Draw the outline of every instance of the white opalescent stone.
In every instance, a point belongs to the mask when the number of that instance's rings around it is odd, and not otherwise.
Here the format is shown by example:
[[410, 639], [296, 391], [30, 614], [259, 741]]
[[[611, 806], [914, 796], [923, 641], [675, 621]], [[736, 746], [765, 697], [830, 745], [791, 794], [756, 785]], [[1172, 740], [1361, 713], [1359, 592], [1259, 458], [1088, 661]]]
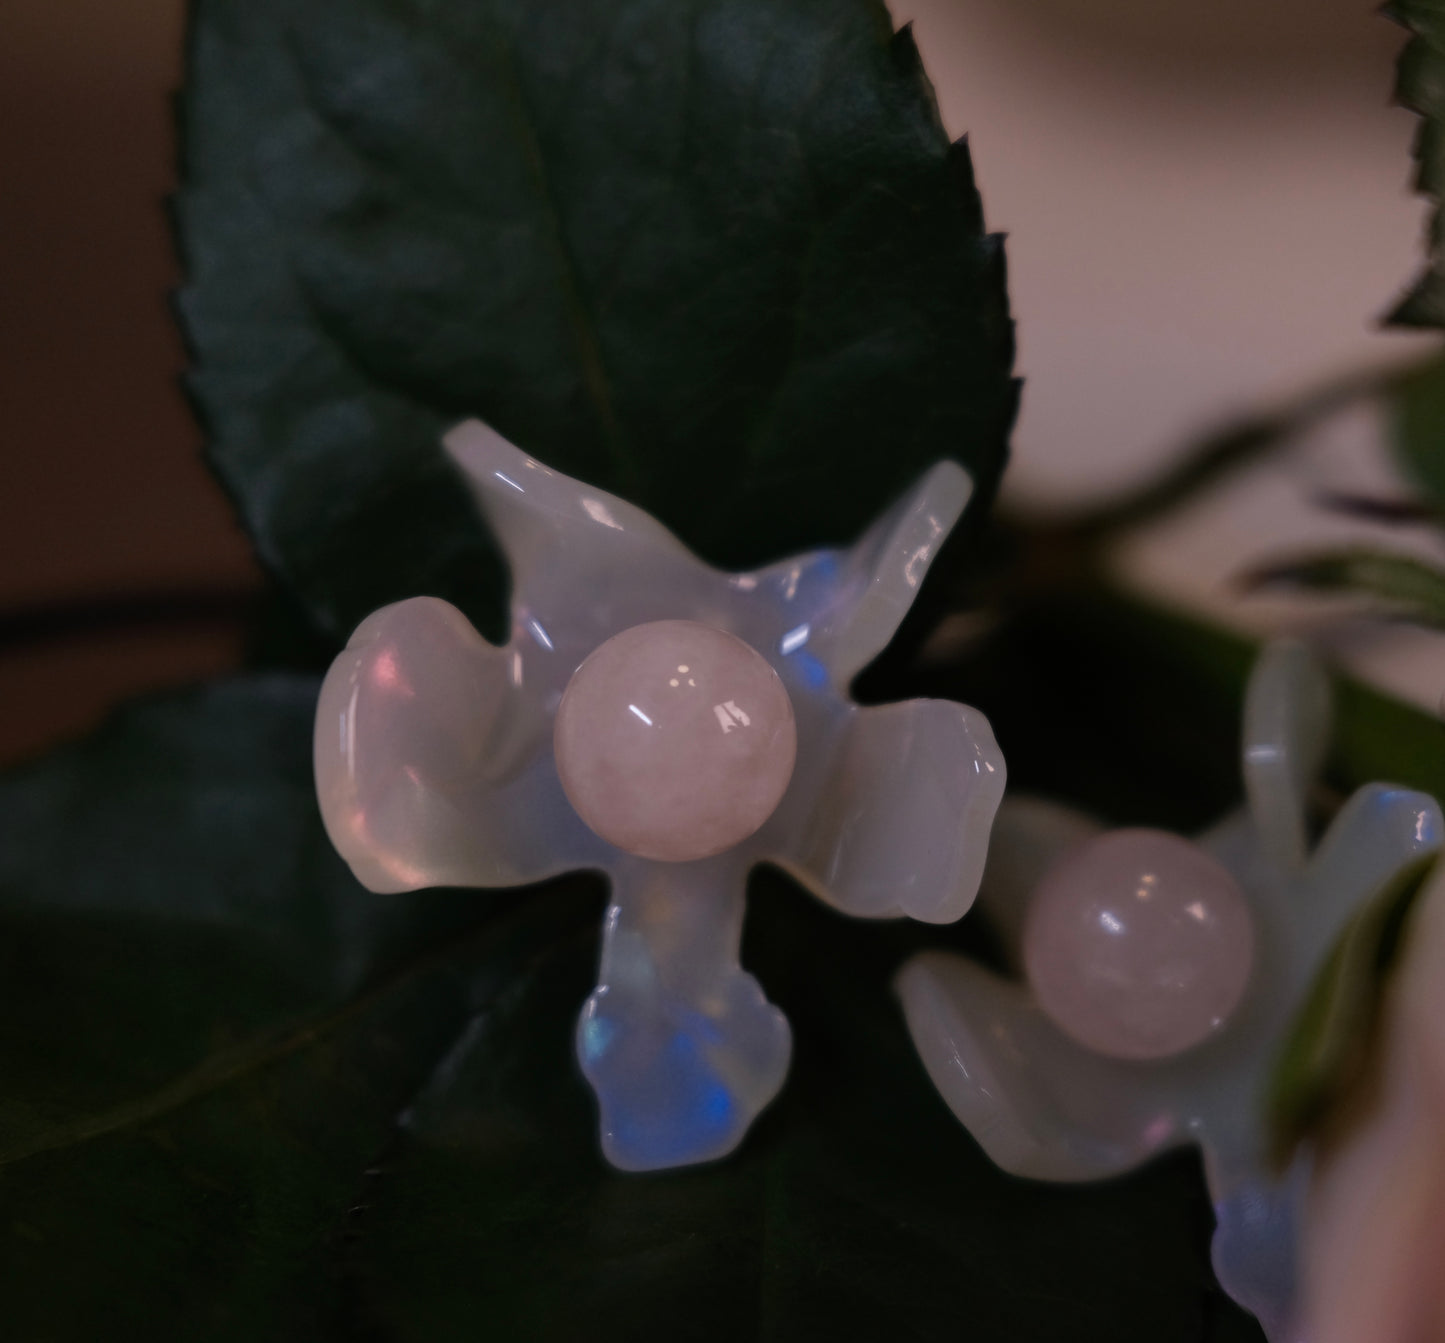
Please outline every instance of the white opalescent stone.
[[550, 737], [550, 722], [537, 703], [505, 693], [510, 667], [507, 653], [485, 642], [455, 606], [424, 596], [382, 608], [361, 623], [325, 678], [318, 704], [314, 750], [316, 783], [323, 819], [332, 842], [369, 890], [397, 892], [438, 885], [505, 885], [538, 879], [568, 866], [565, 850], [553, 850], [538, 826], [515, 826], [509, 813], [530, 813], [539, 821], [567, 805], [551, 796], [537, 758]]
[[793, 708], [781, 680], [764, 658], [735, 636], [696, 621], [650, 621], [617, 634], [594, 651], [571, 678], [555, 717], [554, 748], [563, 789], [583, 820], [604, 839], [625, 852], [661, 861], [687, 861], [713, 856], [751, 836], [775, 810], [792, 776], [797, 744]]
[[748, 856], [735, 850], [686, 865], [687, 882], [679, 884], [677, 865], [623, 858], [611, 871], [616, 890], [626, 894], [609, 908], [597, 990], [588, 998], [577, 1027], [576, 1046], [581, 1069], [596, 1092], [602, 1115], [601, 1148], [613, 1166], [636, 1170], [689, 1164], [722, 1155], [735, 1146], [750, 1121], [781, 1088], [791, 1056], [791, 1031], [782, 1013], [768, 1002], [758, 981], [738, 968]]
[[1246, 795], [1264, 860], [1273, 864], [1283, 876], [1296, 874], [1308, 860], [1305, 794], [1321, 769], [1328, 744], [1333, 692], [1326, 674], [1305, 645], [1292, 640], [1278, 640], [1266, 646], [1253, 669], [1246, 691], [1245, 718], [1250, 730], [1243, 752], [1243, 775]]
[[[1211, 1035], [1191, 1049], [1152, 1059], [1114, 1057], [1083, 1044], [1055, 1018], [1076, 1009], [1064, 1003], [1046, 1011], [1033, 982], [1044, 973], [1031, 967], [1028, 983], [953, 954], [928, 953], [907, 962], [897, 981], [912, 1039], [943, 1098], [998, 1165], [1014, 1174], [1073, 1182], [1117, 1175], [1176, 1145], [1199, 1142], [1217, 1219], [1211, 1257], [1223, 1288], [1258, 1317], [1272, 1343], [1299, 1343], [1296, 1278], [1303, 1191], [1308, 1184], [1302, 1161], [1281, 1177], [1270, 1164], [1263, 1124], [1265, 1086], [1285, 1036], [1328, 953], [1353, 913], [1409, 865], [1445, 843], [1445, 822], [1433, 797], [1385, 783], [1366, 784], [1345, 802], [1311, 852], [1304, 801], [1326, 744], [1328, 699], [1321, 672], [1299, 645], [1281, 642], [1265, 648], [1252, 674], [1245, 704], [1243, 757], [1248, 809], [1227, 817], [1197, 840], [1198, 848], [1227, 871], [1243, 895], [1253, 930], [1253, 974], [1235, 1009]], [[1051, 804], [1011, 799], [1001, 811], [978, 901], [1006, 938], [1014, 938], [1013, 962], [1026, 960], [1031, 908], [1043, 884], [1039, 872], [1069, 863], [1068, 851], [1098, 823]]]
[[1029, 982], [1044, 1011], [1068, 1036], [1101, 1053], [1123, 1059], [1159, 1059], [1187, 1050], [1219, 1031], [1235, 1009], [1249, 981], [1254, 941], [1251, 915], [1237, 882], [1219, 862], [1195, 844], [1164, 831], [1125, 828], [1100, 835], [1064, 857], [1043, 877], [1030, 903], [1022, 950]]
[[[890, 640], [973, 490], [966, 472], [950, 461], [936, 465], [849, 548], [812, 551], [745, 574], [709, 568], [640, 508], [552, 470], [474, 420], [454, 428], [443, 440], [507, 556], [512, 575], [511, 634], [504, 648], [484, 642], [458, 610], [424, 596], [386, 607], [365, 620], [324, 680], [314, 737], [318, 793], [329, 834], [360, 880], [373, 890], [520, 885], [580, 867], [605, 871], [611, 883], [597, 987], [581, 1014], [577, 1054], [599, 1101], [602, 1151], [616, 1167], [641, 1170], [712, 1160], [731, 1151], [782, 1084], [792, 1047], [787, 1022], [738, 963], [747, 873], [758, 861], [776, 864], [843, 913], [950, 922], [972, 905], [1005, 779], [1004, 763], [985, 716], [961, 704], [931, 699], [862, 708], [848, 696], [850, 681]], [[687, 650], [671, 649], [649, 686], [630, 692], [621, 708], [640, 728], [666, 726], [677, 743], [649, 762], [645, 753], [609, 781], [592, 769], [616, 747], [613, 690], [640, 683], [631, 640], [658, 623], [687, 633]], [[696, 698], [701, 718], [672, 721], [666, 696]]]

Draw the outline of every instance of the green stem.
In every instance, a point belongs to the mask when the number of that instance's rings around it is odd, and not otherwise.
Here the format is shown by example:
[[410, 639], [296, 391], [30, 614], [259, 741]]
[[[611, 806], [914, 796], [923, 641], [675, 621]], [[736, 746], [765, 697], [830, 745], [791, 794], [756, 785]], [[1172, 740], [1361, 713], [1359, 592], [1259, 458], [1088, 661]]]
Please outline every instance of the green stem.
[[1069, 530], [1099, 541], [1158, 518], [1225, 476], [1280, 449], [1309, 428], [1358, 401], [1392, 396], [1437, 361], [1436, 354], [1382, 367], [1359, 370], [1326, 381], [1268, 411], [1239, 418], [1195, 444], [1157, 478], [1099, 506], [1048, 523], [1049, 530]]

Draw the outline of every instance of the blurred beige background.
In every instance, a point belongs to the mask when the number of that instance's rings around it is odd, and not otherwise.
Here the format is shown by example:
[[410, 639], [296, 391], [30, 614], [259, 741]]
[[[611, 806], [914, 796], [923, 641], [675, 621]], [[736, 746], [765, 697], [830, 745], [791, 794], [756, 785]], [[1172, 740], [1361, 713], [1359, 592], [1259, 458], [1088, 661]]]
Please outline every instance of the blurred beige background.
[[1207, 6], [1159, 0], [892, 0], [896, 19], [911, 18], [950, 132], [969, 134], [990, 226], [1009, 234], [1010, 287], [1019, 330], [1019, 368], [1028, 380], [1009, 485], [1014, 497], [1043, 507], [1107, 493], [1223, 419], [1364, 361], [1397, 358], [1420, 338], [1379, 332], [1372, 324], [1416, 267], [1423, 209], [1407, 190], [1414, 116], [1389, 105], [1394, 63], [1405, 34], [1376, 14], [1370, 0], [1220, 0]]
[[[1364, 0], [1153, 0], [892, 0], [896, 19], [912, 20], [951, 132], [969, 132], [991, 226], [1006, 231], [1026, 393], [1008, 492], [1015, 505], [1051, 509], [1106, 492], [1154, 468], [1205, 428], [1364, 362], [1393, 360], [1420, 346], [1420, 338], [1378, 333], [1371, 324], [1415, 267], [1423, 209], [1407, 190], [1413, 117], [1387, 106], [1394, 58], [1404, 38]], [[165, 303], [176, 277], [162, 202], [174, 175], [168, 94], [180, 80], [181, 0], [3, 0], [0, 22], [0, 626], [8, 612], [101, 595], [249, 589], [260, 580], [224, 501], [198, 461], [198, 436], [175, 386], [183, 355]], [[1241, 607], [1225, 580], [1242, 553], [1315, 526], [1306, 495], [1320, 475], [1388, 481], [1375, 417], [1361, 412], [1324, 435], [1322, 468], [1306, 449], [1269, 477], [1274, 494], [1243, 486], [1130, 548], [1125, 560], [1135, 581], [1241, 624], [1308, 620], [1286, 602]], [[99, 639], [70, 636], [0, 644], [0, 760], [18, 758], [93, 721], [106, 704], [135, 691], [215, 672], [238, 656], [235, 619], [220, 614]], [[1424, 703], [1445, 687], [1445, 641], [1362, 627], [1335, 639], [1345, 660]]]
[[[1207, 6], [1152, 0], [891, 0], [895, 19], [912, 19], [949, 131], [969, 134], [990, 226], [1009, 233], [1010, 290], [1019, 329], [1019, 368], [1027, 380], [1005, 497], [1017, 507], [1049, 512], [1103, 496], [1156, 471], [1202, 435], [1246, 414], [1269, 409], [1350, 371], [1421, 357], [1439, 346], [1439, 336], [1381, 330], [1377, 321], [1417, 270], [1427, 206], [1410, 191], [1415, 116], [1391, 104], [1394, 64], [1405, 33], [1358, 0], [1220, 0]], [[1315, 501], [1327, 489], [1397, 496], [1407, 490], [1388, 454], [1381, 408], [1365, 404], [1328, 420], [1281, 455], [1236, 477], [1118, 548], [1117, 569], [1130, 585], [1247, 633], [1300, 632], [1326, 647], [1345, 668], [1433, 712], [1445, 693], [1445, 636], [1358, 616], [1359, 604], [1276, 593], [1243, 595], [1236, 578], [1259, 561], [1325, 544], [1370, 543], [1445, 561], [1445, 545], [1430, 531], [1390, 529], [1325, 513]]]

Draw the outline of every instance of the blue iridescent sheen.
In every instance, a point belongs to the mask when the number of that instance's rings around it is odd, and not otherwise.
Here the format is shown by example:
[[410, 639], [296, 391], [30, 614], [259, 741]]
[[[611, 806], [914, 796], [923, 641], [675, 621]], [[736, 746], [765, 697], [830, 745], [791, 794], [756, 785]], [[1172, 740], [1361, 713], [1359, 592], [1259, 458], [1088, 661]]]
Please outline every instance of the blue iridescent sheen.
[[[752, 998], [753, 1022], [738, 1022], [736, 1009], [724, 1023], [680, 1002], [641, 1011], [642, 1004], [604, 991], [594, 994], [578, 1026], [578, 1058], [596, 1094], [602, 1118], [602, 1140], [609, 1161], [623, 1169], [644, 1170], [703, 1162], [723, 1156], [734, 1147], [752, 1118], [752, 1110], [735, 1102], [732, 1087], [750, 1091], [747, 1077], [723, 1076], [724, 1060], [737, 1075], [737, 1060], [728, 1058], [738, 1036], [768, 1036], [782, 1051], [773, 1067], [785, 1067], [789, 1045], [786, 1025], [752, 982], [743, 998]], [[734, 1005], [745, 1013], [749, 1005], [744, 1001]]]

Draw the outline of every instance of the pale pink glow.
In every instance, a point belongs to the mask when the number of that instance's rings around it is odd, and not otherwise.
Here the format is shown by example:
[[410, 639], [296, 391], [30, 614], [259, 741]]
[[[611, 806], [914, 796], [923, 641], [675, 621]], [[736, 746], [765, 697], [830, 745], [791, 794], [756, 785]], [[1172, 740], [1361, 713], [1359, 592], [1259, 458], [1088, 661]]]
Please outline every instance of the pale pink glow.
[[1239, 885], [1220, 863], [1188, 840], [1160, 831], [1137, 829], [1108, 832], [1066, 855], [1045, 875], [1031, 903], [1023, 944], [1028, 977], [1043, 1009], [1066, 1034], [1097, 1052], [1122, 1059], [1166, 1058], [1197, 1045], [1224, 1027], [1245, 992], [1253, 960], [1254, 922]]
[[436, 884], [435, 876], [424, 868], [409, 863], [396, 854], [382, 856], [379, 861], [382, 867], [399, 887], [406, 889], [417, 889]]
[[[791, 701], [777, 673], [753, 648], [731, 634], [694, 621], [659, 621], [632, 627], [613, 637], [591, 654], [572, 677], [558, 711], [554, 741], [560, 778], [571, 804], [594, 831], [624, 851], [663, 861], [689, 861], [724, 851], [756, 832], [776, 808], [791, 778], [796, 752], [796, 732]], [[642, 732], [619, 711], [623, 709], [648, 730]]]
[[349, 809], [338, 818], [342, 826], [360, 843], [368, 843], [371, 837], [367, 814], [363, 807], [354, 807]]
[[395, 853], [386, 851], [385, 847], [374, 843], [374, 838], [366, 808], [354, 807], [348, 811], [342, 819], [342, 823], [357, 843], [368, 846], [375, 852], [378, 866], [400, 886], [414, 889], [434, 883], [425, 870], [409, 863]]
[[415, 690], [398, 666], [395, 649], [387, 648], [378, 653], [372, 663], [371, 672], [373, 681], [379, 686], [407, 698], [414, 698]]
[[1155, 1117], [1145, 1128], [1142, 1136], [1145, 1143], [1151, 1147], [1156, 1147], [1170, 1139], [1173, 1135], [1175, 1130], [1175, 1120], [1173, 1116], [1168, 1114], [1162, 1114]]

